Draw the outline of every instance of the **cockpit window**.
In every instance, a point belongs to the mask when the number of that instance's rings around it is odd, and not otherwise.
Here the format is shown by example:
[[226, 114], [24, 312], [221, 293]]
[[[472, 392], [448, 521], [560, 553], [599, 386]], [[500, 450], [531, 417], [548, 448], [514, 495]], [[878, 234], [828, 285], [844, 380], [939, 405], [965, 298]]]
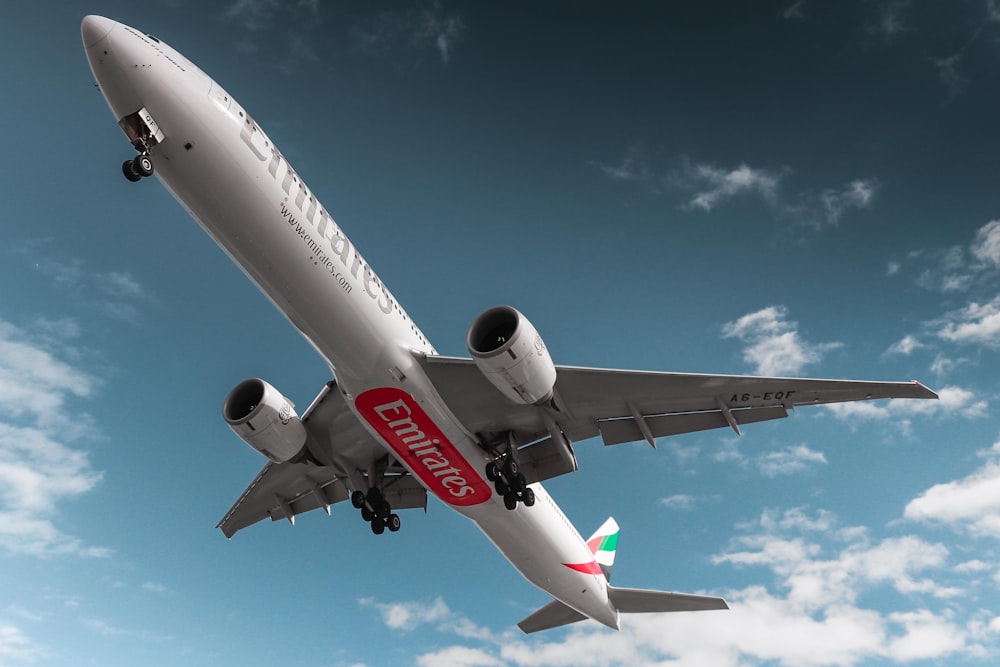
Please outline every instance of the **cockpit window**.
[[160, 40], [151, 34], [148, 34], [147, 32], [146, 36], [152, 40], [157, 43], [160, 43]]

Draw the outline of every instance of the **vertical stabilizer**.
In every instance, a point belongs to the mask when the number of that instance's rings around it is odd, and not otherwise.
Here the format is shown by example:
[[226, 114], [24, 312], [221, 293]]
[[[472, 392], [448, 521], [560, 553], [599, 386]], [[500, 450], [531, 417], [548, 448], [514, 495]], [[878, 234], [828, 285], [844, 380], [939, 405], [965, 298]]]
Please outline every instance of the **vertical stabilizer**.
[[617, 546], [619, 531], [619, 526], [613, 518], [608, 518], [586, 542], [607, 580], [610, 581]]

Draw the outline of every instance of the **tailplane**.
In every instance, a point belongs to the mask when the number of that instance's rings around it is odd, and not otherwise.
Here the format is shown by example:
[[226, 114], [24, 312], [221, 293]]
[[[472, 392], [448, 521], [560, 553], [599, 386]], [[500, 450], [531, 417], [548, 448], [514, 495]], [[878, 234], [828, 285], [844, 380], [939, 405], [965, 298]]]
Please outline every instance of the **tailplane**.
[[[675, 612], [730, 609], [723, 598], [663, 591], [614, 587], [608, 584], [608, 595], [611, 605], [621, 613], [642, 613]], [[517, 624], [526, 634], [562, 626], [584, 620], [588, 617], [558, 600], [553, 600]], [[606, 578], [610, 581], [618, 541], [619, 527], [613, 518], [609, 518], [586, 542]]]

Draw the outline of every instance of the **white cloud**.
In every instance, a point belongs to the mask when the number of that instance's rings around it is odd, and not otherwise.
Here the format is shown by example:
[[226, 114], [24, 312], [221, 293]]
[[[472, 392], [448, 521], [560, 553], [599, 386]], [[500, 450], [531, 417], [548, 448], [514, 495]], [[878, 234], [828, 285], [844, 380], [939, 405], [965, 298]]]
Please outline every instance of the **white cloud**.
[[441, 597], [429, 602], [408, 601], [391, 603], [381, 603], [372, 598], [364, 598], [358, 601], [362, 605], [374, 608], [379, 612], [385, 625], [391, 629], [410, 632], [423, 625], [434, 625], [438, 630], [451, 633], [465, 638], [490, 639], [492, 635], [489, 630], [478, 626], [465, 617], [451, 610]]
[[863, 209], [871, 205], [879, 188], [879, 182], [875, 179], [856, 179], [840, 189], [829, 189], [820, 194], [820, 201], [824, 215], [824, 221], [828, 224], [837, 224], [844, 213], [852, 208]]
[[722, 502], [723, 498], [720, 494], [712, 494], [700, 496], [693, 496], [685, 494], [675, 494], [675, 495], [663, 498], [659, 500], [659, 505], [668, 509], [682, 511], [693, 510], [696, 506], [706, 504], [716, 504]]
[[46, 648], [28, 638], [19, 627], [0, 621], [0, 664], [4, 665], [25, 664], [33, 664], [46, 656], [48, 652]]
[[828, 351], [839, 348], [842, 344], [837, 342], [813, 344], [802, 339], [797, 330], [798, 323], [788, 319], [787, 309], [782, 306], [770, 306], [758, 311], [750, 313], [724, 325], [722, 330], [723, 338], [738, 338], [744, 343], [743, 360], [753, 365], [755, 373], [762, 375], [786, 375], [800, 373], [804, 367], [819, 362]]
[[658, 501], [660, 505], [669, 509], [684, 510], [689, 510], [693, 508], [697, 500], [695, 497], [685, 494], [676, 494], [671, 496], [663, 498]]
[[274, 25], [278, 16], [284, 14], [299, 17], [303, 20], [315, 20], [318, 15], [318, 0], [300, 0], [296, 2], [279, 2], [279, 0], [234, 0], [223, 10], [223, 17], [249, 31], [257, 31]]
[[[985, 564], [949, 565], [949, 547], [910, 534], [873, 541], [866, 527], [842, 525], [831, 512], [796, 509], [765, 511], [758, 519], [738, 527], [740, 534], [713, 561], [714, 565], [769, 570], [780, 593], [755, 584], [724, 593], [731, 611], [682, 614], [640, 614], [624, 616], [621, 631], [616, 633], [588, 621], [570, 626], [564, 631], [525, 636], [514, 631], [455, 639], [453, 630], [438, 624], [442, 636], [433, 650], [415, 658], [419, 665], [491, 666], [499, 663], [516, 667], [611, 667], [660, 664], [678, 667], [746, 667], [766, 664], [814, 667], [846, 667], [884, 661], [902, 664], [930, 660], [946, 663], [960, 657], [988, 655], [1000, 632], [1000, 621], [985, 612], [974, 612], [967, 618], [960, 618], [956, 602], [968, 598], [968, 590], [944, 581], [963, 570], [975, 577], [991, 568]], [[865, 607], [866, 603], [879, 598], [886, 588], [896, 601], [891, 612]], [[443, 603], [428, 605], [432, 610], [446, 607]]]
[[68, 405], [71, 399], [90, 397], [99, 383], [87, 373], [60, 359], [56, 350], [43, 348], [26, 333], [0, 319], [0, 408], [6, 416], [0, 423], [0, 546], [10, 552], [42, 556], [70, 554], [81, 556], [106, 556], [108, 549], [86, 545], [76, 538], [65, 534], [52, 522], [59, 506], [91, 490], [101, 480], [101, 474], [92, 468], [87, 453], [72, 444], [77, 439], [92, 433], [91, 417]]
[[946, 386], [938, 391], [939, 399], [935, 401], [904, 399], [891, 399], [887, 401], [838, 403], [822, 406], [840, 419], [852, 422], [859, 420], [889, 420], [901, 422], [913, 416], [942, 414], [947, 415], [957, 415], [968, 418], [975, 418], [985, 416], [988, 405], [988, 401], [979, 398], [971, 391], [956, 386]]
[[622, 181], [633, 181], [643, 183], [648, 183], [654, 178], [645, 158], [641, 144], [636, 143], [628, 148], [620, 166], [607, 165], [598, 161], [591, 161], [590, 164], [596, 166], [606, 175], [613, 180]]
[[802, 9], [805, 3], [805, 0], [798, 0], [778, 13], [784, 20], [801, 21], [805, 19], [804, 13]]
[[767, 477], [775, 477], [781, 475], [790, 475], [801, 471], [815, 464], [826, 464], [827, 460], [822, 452], [814, 451], [804, 445], [788, 446], [784, 450], [770, 452], [761, 456], [757, 460], [757, 464], [762, 474]]
[[941, 81], [945, 86], [951, 95], [957, 95], [963, 91], [970, 81], [961, 73], [961, 66], [963, 54], [961, 51], [947, 56], [939, 57], [929, 57], [928, 60], [936, 70]]
[[688, 164], [682, 177], [689, 186], [697, 191], [687, 202], [688, 207], [710, 211], [726, 201], [742, 194], [754, 194], [771, 203], [777, 201], [778, 191], [784, 172], [750, 167], [744, 163], [733, 169], [725, 169], [706, 164]]
[[962, 479], [935, 485], [910, 502], [905, 508], [904, 517], [909, 520], [927, 523], [941, 523], [961, 531], [967, 531], [974, 536], [1000, 538], [1000, 441], [984, 454], [988, 461], [981, 467]]
[[481, 649], [476, 649], [459, 646], [452, 646], [443, 649], [422, 655], [417, 658], [417, 664], [421, 666], [434, 667], [502, 667], [507, 663]]
[[964, 308], [949, 314], [945, 316], [937, 334], [940, 338], [951, 342], [977, 344], [993, 348], [1000, 348], [1000, 294], [988, 302], [983, 304], [973, 302]]
[[886, 41], [890, 41], [899, 34], [914, 31], [914, 29], [906, 25], [903, 19], [903, 15], [910, 4], [910, 0], [890, 0], [877, 3], [874, 8], [877, 14], [876, 18], [868, 23], [867, 28], [870, 33], [883, 37]]
[[981, 227], [977, 232], [976, 237], [971, 248], [972, 255], [989, 267], [1000, 268], [1000, 220], [994, 220]]
[[410, 53], [433, 49], [444, 64], [449, 64], [456, 42], [460, 41], [465, 31], [465, 24], [457, 13], [446, 13], [439, 1], [426, 5], [418, 5], [409, 9], [385, 11], [372, 20], [355, 25], [351, 31], [355, 46], [362, 52], [372, 56], [397, 59], [401, 53]]
[[916, 350], [925, 347], [914, 335], [907, 335], [902, 339], [893, 344], [886, 352], [886, 354], [897, 354], [906, 356], [911, 354]]
[[885, 652], [888, 657], [897, 662], [907, 662], [921, 660], [939, 659], [960, 652], [966, 644], [965, 632], [947, 619], [933, 614], [925, 609], [912, 612], [890, 614], [890, 620], [902, 626], [904, 634], [893, 639]]
[[165, 642], [171, 640], [172, 636], [162, 635], [147, 631], [120, 627], [101, 619], [89, 618], [81, 618], [81, 623], [93, 631], [103, 636], [110, 637], [131, 637], [146, 641]]

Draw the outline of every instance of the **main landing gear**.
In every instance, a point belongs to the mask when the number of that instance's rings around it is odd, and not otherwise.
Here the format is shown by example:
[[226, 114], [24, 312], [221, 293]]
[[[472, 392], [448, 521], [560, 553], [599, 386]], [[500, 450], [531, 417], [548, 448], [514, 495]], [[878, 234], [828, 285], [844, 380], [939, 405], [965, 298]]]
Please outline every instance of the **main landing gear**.
[[386, 500], [378, 488], [372, 487], [366, 492], [356, 489], [351, 496], [352, 505], [361, 511], [362, 518], [371, 524], [372, 532], [377, 535], [382, 534], [387, 527], [392, 532], [399, 531], [401, 523], [397, 514], [392, 513], [390, 504]]
[[487, 464], [485, 471], [487, 479], [494, 483], [497, 494], [503, 497], [506, 509], [511, 510], [516, 509], [518, 502], [522, 502], [527, 508], [533, 506], [535, 502], [535, 495], [532, 489], [528, 488], [525, 476], [519, 471], [517, 463], [511, 453], [500, 455], [496, 461], [492, 461]]
[[125, 178], [131, 182], [136, 182], [145, 177], [151, 176], [154, 172], [154, 166], [151, 158], [147, 153], [143, 153], [130, 160], [123, 161], [122, 170]]

